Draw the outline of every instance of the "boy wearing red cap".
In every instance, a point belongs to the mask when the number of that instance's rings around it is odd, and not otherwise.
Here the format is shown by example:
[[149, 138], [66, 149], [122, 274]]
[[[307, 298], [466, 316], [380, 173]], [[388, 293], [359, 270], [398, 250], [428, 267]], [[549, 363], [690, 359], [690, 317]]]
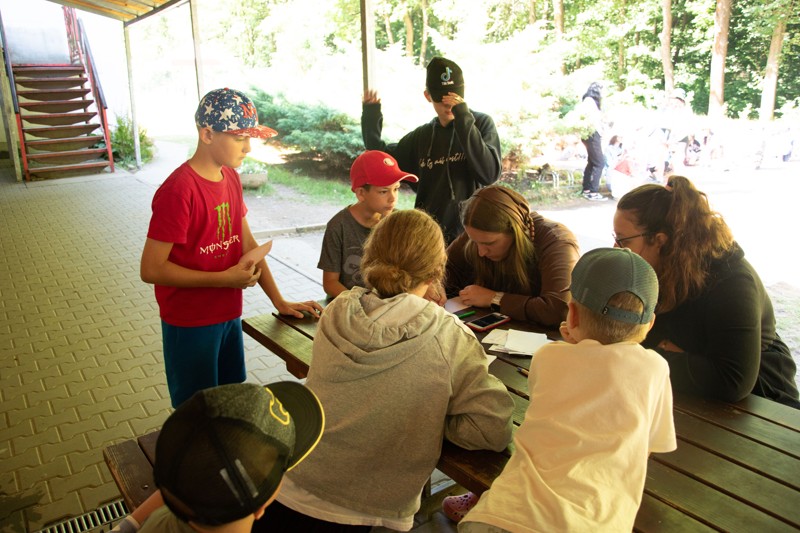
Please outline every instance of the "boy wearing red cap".
[[419, 178], [400, 169], [395, 158], [384, 152], [374, 150], [364, 152], [355, 159], [350, 171], [351, 189], [355, 194], [358, 201], [339, 212], [328, 222], [323, 240], [320, 258], [317, 267], [323, 271], [323, 287], [327, 295], [332, 298], [354, 286], [365, 286], [359, 268], [364, 244], [372, 228], [383, 218], [393, 212], [402, 180], [415, 184]]
[[167, 382], [173, 407], [176, 407], [198, 390], [222, 384], [243, 382], [246, 378], [241, 322], [243, 289], [258, 283], [280, 313], [302, 317], [302, 311], [312, 312], [316, 316], [321, 309], [315, 302], [295, 303], [284, 300], [263, 257], [269, 246], [263, 247], [259, 258], [242, 257], [259, 246], [248, 225], [240, 178], [234, 168], [240, 166], [250, 149], [250, 137], [267, 138], [277, 134], [274, 130], [258, 124], [257, 112], [251, 100], [242, 92], [225, 88], [211, 91], [202, 98], [195, 114], [199, 140], [194, 155], [171, 174], [157, 190], [152, 201], [152, 216], [141, 260], [141, 279], [154, 285], [160, 311]]

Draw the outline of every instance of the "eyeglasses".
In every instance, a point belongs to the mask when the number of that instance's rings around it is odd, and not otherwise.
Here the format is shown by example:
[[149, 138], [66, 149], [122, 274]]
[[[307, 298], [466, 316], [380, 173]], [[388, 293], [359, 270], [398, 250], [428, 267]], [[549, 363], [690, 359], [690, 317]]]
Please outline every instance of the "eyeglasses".
[[620, 238], [614, 233], [611, 234], [615, 242], [618, 247], [622, 248], [624, 242], [638, 237], [646, 236], [650, 234], [650, 232], [644, 232], [639, 234], [627, 237]]

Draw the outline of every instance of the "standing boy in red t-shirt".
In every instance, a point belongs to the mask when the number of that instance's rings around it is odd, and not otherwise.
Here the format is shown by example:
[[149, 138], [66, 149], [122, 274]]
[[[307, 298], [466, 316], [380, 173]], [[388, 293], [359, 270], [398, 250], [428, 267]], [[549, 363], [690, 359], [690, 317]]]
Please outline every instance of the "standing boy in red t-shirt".
[[314, 302], [297, 303], [285, 301], [277, 287], [265, 260], [244, 260], [241, 256], [258, 246], [247, 223], [240, 178], [234, 168], [239, 166], [250, 151], [250, 137], [267, 138], [277, 134], [274, 130], [258, 124], [257, 112], [251, 100], [242, 92], [226, 88], [211, 91], [202, 98], [195, 114], [198, 136], [197, 148], [193, 156], [174, 171], [156, 191], [152, 204], [153, 212], [141, 261], [141, 279], [154, 285], [160, 311], [167, 382], [173, 407], [176, 407], [198, 390], [222, 384], [243, 382], [246, 377], [241, 323], [242, 305], [242, 289], [259, 284], [280, 313], [302, 317], [302, 310], [317, 315], [322, 308]]

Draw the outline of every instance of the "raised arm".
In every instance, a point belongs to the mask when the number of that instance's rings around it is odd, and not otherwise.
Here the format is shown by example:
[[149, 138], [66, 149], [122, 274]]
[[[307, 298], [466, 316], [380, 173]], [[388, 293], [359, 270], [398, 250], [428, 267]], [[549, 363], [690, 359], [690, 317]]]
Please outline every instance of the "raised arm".
[[480, 185], [489, 185], [497, 181], [501, 173], [501, 149], [499, 137], [493, 119], [488, 115], [480, 113], [478, 120], [469, 109], [465, 101], [451, 108], [455, 117], [454, 121], [456, 136], [464, 148], [471, 177]]

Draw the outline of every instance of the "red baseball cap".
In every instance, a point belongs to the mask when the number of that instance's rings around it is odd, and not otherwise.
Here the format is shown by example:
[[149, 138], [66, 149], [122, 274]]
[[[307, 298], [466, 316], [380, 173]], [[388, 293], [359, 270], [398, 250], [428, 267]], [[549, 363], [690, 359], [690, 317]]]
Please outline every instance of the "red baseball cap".
[[418, 182], [418, 176], [402, 171], [394, 157], [384, 152], [375, 150], [370, 150], [364, 152], [356, 158], [350, 170], [351, 190], [355, 191], [359, 187], [369, 184], [378, 187], [385, 187], [401, 181]]

